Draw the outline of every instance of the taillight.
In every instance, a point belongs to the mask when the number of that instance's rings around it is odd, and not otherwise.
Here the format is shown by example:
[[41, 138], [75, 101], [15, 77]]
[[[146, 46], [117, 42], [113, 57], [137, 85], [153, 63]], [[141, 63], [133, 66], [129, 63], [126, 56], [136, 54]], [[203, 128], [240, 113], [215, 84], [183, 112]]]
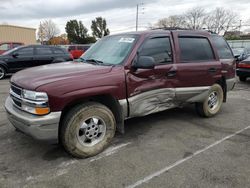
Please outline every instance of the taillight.
[[239, 62], [237, 67], [240, 68], [250, 68], [250, 64], [245, 63], [241, 62], [240, 64]]

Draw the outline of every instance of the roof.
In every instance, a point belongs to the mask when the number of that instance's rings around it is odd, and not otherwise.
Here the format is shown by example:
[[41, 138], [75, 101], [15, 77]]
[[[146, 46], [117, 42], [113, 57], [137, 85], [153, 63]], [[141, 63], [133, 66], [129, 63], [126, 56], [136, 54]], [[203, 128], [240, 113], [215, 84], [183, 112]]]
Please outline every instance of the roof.
[[37, 30], [34, 28], [32, 28], [20, 26], [11, 25], [5, 24], [0, 24], [0, 27], [8, 27], [19, 28], [24, 29]]

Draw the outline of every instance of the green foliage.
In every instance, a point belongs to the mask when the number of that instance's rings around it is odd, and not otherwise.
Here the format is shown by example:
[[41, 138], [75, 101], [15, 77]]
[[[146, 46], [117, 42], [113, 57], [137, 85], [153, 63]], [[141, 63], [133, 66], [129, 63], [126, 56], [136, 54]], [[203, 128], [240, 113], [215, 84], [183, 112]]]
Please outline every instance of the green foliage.
[[102, 38], [102, 37], [110, 34], [110, 32], [108, 28], [107, 29], [107, 24], [105, 19], [101, 17], [98, 17], [94, 20], [92, 20], [92, 23], [91, 27], [93, 36], [97, 37], [98, 38]]
[[81, 21], [78, 22], [77, 20], [72, 20], [68, 21], [65, 28], [68, 38], [68, 40], [71, 42], [69, 43], [82, 44], [94, 43], [96, 41], [95, 37], [90, 37], [88, 34], [88, 29], [83, 25]]

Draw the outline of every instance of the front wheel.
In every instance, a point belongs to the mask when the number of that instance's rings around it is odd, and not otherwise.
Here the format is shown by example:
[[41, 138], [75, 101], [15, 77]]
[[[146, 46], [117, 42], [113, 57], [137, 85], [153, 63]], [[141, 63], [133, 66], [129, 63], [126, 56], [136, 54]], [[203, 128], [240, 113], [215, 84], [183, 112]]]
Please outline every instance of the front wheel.
[[101, 104], [93, 102], [89, 102], [75, 107], [67, 113], [66, 117], [63, 119], [62, 124], [60, 131], [60, 140], [66, 151], [72, 155], [79, 158], [83, 158], [93, 156], [99, 153], [105, 149], [109, 145], [111, 141], [114, 136], [116, 128], [116, 124], [114, 116], [112, 112], [105, 106]]
[[203, 103], [196, 103], [196, 110], [199, 115], [203, 117], [209, 117], [213, 116], [219, 112], [221, 108], [223, 101], [223, 92], [222, 88], [219, 84], [215, 84], [210, 88], [208, 96], [206, 98]]

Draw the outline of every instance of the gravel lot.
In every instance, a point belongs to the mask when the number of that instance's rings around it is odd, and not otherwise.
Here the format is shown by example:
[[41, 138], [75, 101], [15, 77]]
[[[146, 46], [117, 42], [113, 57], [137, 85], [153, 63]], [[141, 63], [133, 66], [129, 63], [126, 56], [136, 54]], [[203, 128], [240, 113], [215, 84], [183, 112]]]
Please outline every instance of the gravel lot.
[[140, 118], [131, 119], [126, 121], [126, 131], [125, 135], [117, 134], [111, 146], [98, 156], [81, 160], [72, 158], [57, 145], [50, 145], [36, 141], [18, 132], [8, 123], [3, 105], [9, 91], [9, 78], [0, 81], [0, 187], [105, 187], [109, 188], [128, 187], [211, 187], [237, 187], [241, 188], [250, 186], [250, 81], [243, 83], [237, 83], [235, 90], [228, 95], [228, 102], [224, 104], [221, 113], [211, 119], [204, 119], [197, 116], [192, 105], [179, 109], [170, 110]]

